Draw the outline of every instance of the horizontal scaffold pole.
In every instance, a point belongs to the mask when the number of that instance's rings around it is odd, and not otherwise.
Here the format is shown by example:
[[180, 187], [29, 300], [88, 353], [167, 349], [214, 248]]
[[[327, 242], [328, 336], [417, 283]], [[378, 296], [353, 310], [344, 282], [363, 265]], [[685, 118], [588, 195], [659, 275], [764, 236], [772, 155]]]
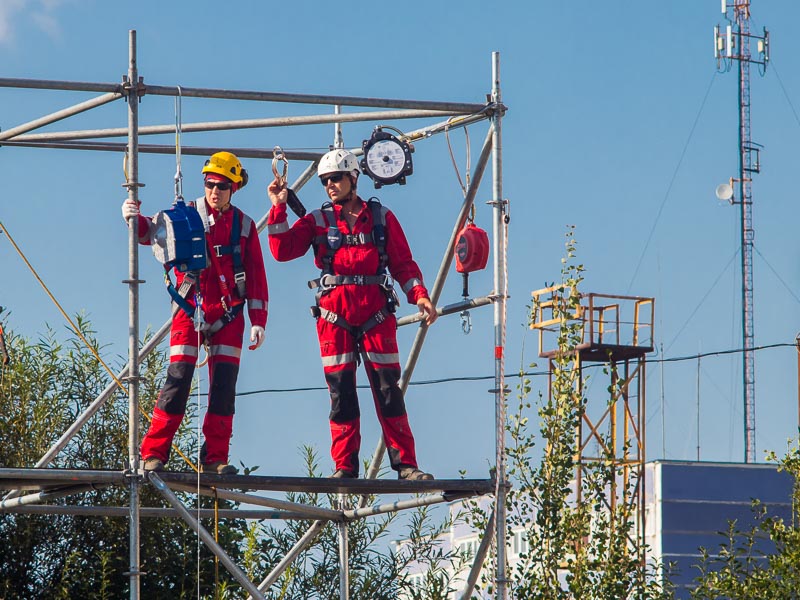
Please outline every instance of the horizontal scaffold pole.
[[[324, 477], [305, 477], [199, 474], [200, 486], [230, 489], [363, 495], [380, 494], [404, 494], [444, 492], [450, 494], [466, 493], [471, 496], [492, 493], [496, 487], [492, 479], [444, 479], [415, 481], [392, 479], [340, 479]], [[12, 468], [0, 467], [0, 488], [18, 487], [22, 489], [44, 489], [66, 484], [73, 485], [84, 483], [127, 486], [128, 482], [125, 471], [119, 470], [96, 470], [40, 468]], [[160, 479], [172, 486], [182, 485], [197, 488], [198, 474], [191, 472], [164, 471], [159, 473]]]
[[[181, 133], [245, 129], [282, 127], [349, 122], [378, 121], [440, 117], [450, 114], [442, 111], [418, 110], [398, 110], [394, 111], [382, 111], [313, 115], [293, 116], [192, 123], [181, 124]], [[83, 139], [117, 137], [127, 135], [127, 128], [98, 129], [52, 132], [20, 136], [14, 141], [63, 141]], [[175, 134], [176, 129], [175, 124], [165, 125], [141, 126], [138, 130], [139, 136], [146, 135]], [[0, 139], [11, 137], [0, 134]]]
[[[108, 103], [123, 97], [123, 94], [116, 92], [111, 92], [64, 109], [10, 129], [0, 132], [0, 140], [5, 140], [49, 124], [55, 122]], [[122, 136], [127, 134], [127, 130], [123, 130]]]
[[[2, 512], [18, 514], [59, 515], [70, 515], [88, 517], [111, 517], [128, 519], [130, 515], [129, 507], [95, 506], [36, 505], [26, 505], [8, 509]], [[283, 520], [298, 520], [309, 519], [305, 515], [291, 512], [274, 510], [226, 509], [200, 509], [199, 514], [200, 518], [209, 519], [219, 518], [224, 519]], [[140, 516], [147, 518], [174, 518], [179, 517], [178, 513], [170, 508], [140, 507]], [[192, 513], [197, 515], [197, 509], [193, 509]]]
[[[253, 101], [306, 104], [319, 104], [384, 108], [400, 108], [443, 111], [457, 113], [471, 113], [482, 109], [485, 105], [477, 103], [392, 99], [330, 95], [319, 95], [233, 90], [206, 88], [192, 88], [179, 86], [140, 85], [145, 95], [174, 96], [217, 99], [233, 99]], [[0, 87], [77, 91], [120, 92], [124, 89], [121, 84], [4, 78], [0, 78]]]
[[[491, 304], [498, 299], [498, 295], [490, 295], [488, 296], [464, 300], [441, 307], [437, 307], [436, 311], [439, 316], [447, 315], [473, 308], [477, 308], [483, 306]], [[396, 319], [398, 327], [422, 321], [426, 317], [421, 313], [416, 313]]]
[[[9, 140], [0, 142], [0, 146], [9, 146], [32, 147], [71, 150], [80, 150], [118, 152], [126, 152], [127, 144], [123, 142], [46, 142]], [[260, 149], [225, 147], [239, 158], [273, 159], [274, 155], [273, 148], [265, 149]], [[175, 145], [146, 145], [140, 144], [138, 149], [140, 153], [175, 155]], [[219, 147], [181, 146], [181, 153], [185, 155], [206, 156], [219, 151]], [[288, 159], [316, 161], [325, 153], [321, 152], [306, 152], [285, 150], [284, 154]]]
[[403, 510], [447, 502], [451, 502], [460, 499], [472, 497], [475, 494], [465, 493], [440, 493], [436, 494], [427, 495], [408, 500], [404, 500], [361, 508], [362, 507], [344, 511], [344, 515], [347, 520], [351, 521], [369, 516], [373, 516]]
[[20, 507], [28, 505], [39, 504], [54, 499], [64, 497], [81, 493], [102, 487], [94, 484], [83, 484], [85, 485], [72, 486], [34, 493], [10, 499], [0, 500], [0, 511], [4, 511], [8, 509]]
[[198, 493], [211, 497], [216, 497], [245, 504], [257, 505], [286, 510], [294, 511], [299, 514], [303, 514], [305, 518], [333, 520], [340, 521], [343, 517], [343, 512], [281, 500], [257, 496], [241, 492], [226, 491], [222, 489], [200, 486], [201, 487], [180, 483], [170, 483], [169, 488], [185, 492]]

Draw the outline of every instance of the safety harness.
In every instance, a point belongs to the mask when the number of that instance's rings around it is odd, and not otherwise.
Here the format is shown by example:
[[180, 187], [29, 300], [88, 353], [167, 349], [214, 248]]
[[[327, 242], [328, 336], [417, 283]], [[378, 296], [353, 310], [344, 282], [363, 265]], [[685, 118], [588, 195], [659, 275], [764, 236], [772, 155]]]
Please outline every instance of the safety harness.
[[[319, 211], [327, 227], [326, 233], [315, 237], [312, 243], [318, 256], [320, 247], [326, 248], [321, 257], [323, 265], [320, 277], [308, 282], [309, 289], [319, 289], [315, 296], [316, 305], [311, 307], [311, 313], [314, 318], [321, 318], [348, 331], [355, 340], [357, 348], [361, 347], [364, 334], [379, 324], [396, 311], [399, 301], [394, 288], [394, 280], [387, 271], [388, 257], [386, 250], [386, 229], [384, 212], [379, 200], [373, 197], [366, 201], [372, 215], [372, 229], [369, 233], [344, 234], [338, 228], [333, 205], [329, 202], [324, 203]], [[360, 326], [354, 326], [341, 316], [320, 306], [320, 299], [339, 285], [379, 285], [386, 296], [386, 305]], [[335, 253], [343, 246], [359, 246], [371, 243], [375, 245], [379, 253], [379, 263], [375, 275], [334, 275], [332, 264]]]
[[[233, 211], [230, 241], [228, 245], [210, 245], [206, 236], [206, 244], [209, 260], [219, 278], [222, 295], [221, 300], [225, 313], [213, 323], [204, 325], [201, 330], [209, 337], [234, 320], [243, 309], [246, 296], [246, 272], [243, 264], [241, 242], [242, 225], [240, 213], [235, 207], [230, 207]], [[200, 276], [200, 270], [187, 271], [180, 286], [177, 290], [169, 278], [169, 269], [166, 267], [165, 276], [168, 292], [175, 302], [188, 316], [196, 321], [203, 322], [203, 318], [194, 319], [198, 308], [202, 315], [202, 300], [196, 286]], [[236, 297], [242, 301], [233, 305], [233, 296], [218, 261], [219, 257], [229, 254], [232, 256]], [[209, 230], [209, 220], [206, 211], [204, 199], [200, 198], [195, 205], [203, 223], [205, 231]], [[196, 291], [196, 302], [194, 306], [186, 300], [194, 287]]]

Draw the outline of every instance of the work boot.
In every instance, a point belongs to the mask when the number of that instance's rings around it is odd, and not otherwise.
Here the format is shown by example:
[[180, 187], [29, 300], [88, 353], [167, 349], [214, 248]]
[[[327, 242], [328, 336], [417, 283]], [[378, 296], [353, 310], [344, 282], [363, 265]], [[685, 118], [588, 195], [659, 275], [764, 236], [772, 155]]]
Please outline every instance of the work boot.
[[201, 473], [207, 473], [223, 475], [230, 475], [237, 474], [238, 470], [235, 466], [219, 461], [206, 464], [207, 463], [201, 463], [200, 469]]
[[153, 472], [161, 472], [165, 470], [164, 462], [160, 459], [155, 457], [152, 457], [145, 459], [143, 467], [144, 471]]
[[415, 467], [410, 467], [404, 466], [399, 469], [398, 474], [398, 479], [403, 480], [415, 481], [430, 480], [434, 479], [433, 475], [422, 471]]
[[337, 469], [331, 476], [331, 478], [358, 478], [358, 473], [349, 470]]

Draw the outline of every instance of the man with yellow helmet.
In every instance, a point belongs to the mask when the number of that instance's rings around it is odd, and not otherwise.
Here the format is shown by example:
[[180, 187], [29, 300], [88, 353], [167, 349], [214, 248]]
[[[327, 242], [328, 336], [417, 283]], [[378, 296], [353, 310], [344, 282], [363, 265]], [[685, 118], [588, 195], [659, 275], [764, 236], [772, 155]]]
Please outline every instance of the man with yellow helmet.
[[[188, 274], [176, 270], [177, 286], [181, 286], [194, 318], [181, 309], [174, 313], [170, 336], [170, 361], [165, 382], [153, 412], [152, 423], [142, 442], [141, 451], [145, 470], [162, 471], [168, 459], [172, 440], [182, 420], [189, 395], [199, 347], [204, 338], [208, 345], [209, 385], [209, 406], [203, 424], [204, 442], [201, 451], [201, 471], [222, 474], [233, 474], [238, 471], [229, 461], [229, 448], [232, 430], [236, 389], [245, 323], [243, 314], [245, 303], [251, 325], [250, 350], [256, 350], [263, 342], [268, 308], [268, 289], [263, 257], [255, 222], [231, 203], [232, 195], [247, 184], [247, 172], [233, 153], [223, 151], [212, 154], [203, 167], [205, 197], [197, 199], [196, 206], [206, 226], [206, 242], [210, 262], [195, 279], [186, 281]], [[149, 246], [154, 230], [153, 220], [140, 215], [138, 205], [127, 199], [121, 209], [126, 220], [138, 218], [139, 243]], [[203, 316], [198, 331], [195, 325]]]

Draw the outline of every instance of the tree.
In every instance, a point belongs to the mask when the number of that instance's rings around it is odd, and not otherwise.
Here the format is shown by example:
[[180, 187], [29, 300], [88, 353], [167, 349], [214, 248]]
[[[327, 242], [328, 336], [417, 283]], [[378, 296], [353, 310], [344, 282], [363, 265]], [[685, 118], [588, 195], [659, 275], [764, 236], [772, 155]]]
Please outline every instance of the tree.
[[[125, 597], [128, 593], [129, 521], [122, 518], [0, 513], [0, 599], [39, 597], [101, 599]], [[35, 344], [7, 330], [7, 339], [14, 357], [0, 381], [0, 465], [10, 467], [31, 466], [44, 454], [91, 401], [109, 384], [110, 377], [92, 352], [75, 333], [62, 343], [50, 328]], [[218, 580], [211, 553], [201, 544], [198, 558], [198, 538], [180, 518], [141, 519], [141, 596], [147, 598], [193, 598], [198, 596], [219, 599], [241, 597], [241, 586], [222, 568]], [[411, 514], [407, 546], [397, 556], [383, 546], [396, 514], [357, 520], [349, 524], [349, 563], [352, 598], [395, 599], [401, 591], [412, 589], [402, 570], [411, 560], [433, 564], [452, 558], [432, 541], [449, 526], [448, 521], [434, 525], [428, 509], [422, 508]], [[124, 469], [127, 461], [128, 425], [128, 395], [121, 393], [109, 400], [55, 459], [52, 467], [75, 469]], [[293, 521], [280, 525], [253, 522], [249, 527], [243, 519], [227, 519], [219, 522], [219, 542], [228, 555], [255, 581], [272, 570], [307, 530], [308, 521]], [[338, 539], [335, 527], [330, 523], [266, 594], [270, 599], [297, 600], [338, 598], [339, 577]], [[150, 414], [161, 386], [167, 361], [166, 352], [153, 352], [143, 359], [140, 388], [143, 413]], [[60, 503], [81, 506], [128, 506], [128, 488], [106, 487], [63, 499]], [[196, 456], [197, 442], [191, 426], [196, 408], [191, 405], [174, 442], [186, 456]], [[286, 496], [289, 501], [332, 507], [339, 505], [339, 496], [289, 492]], [[164, 500], [149, 486], [140, 488], [143, 506], [166, 506]], [[93, 348], [99, 343], [87, 319], [77, 316], [77, 327]], [[424, 598], [446, 598], [447, 577], [438, 577]], [[314, 452], [304, 447], [309, 476], [321, 476]], [[201, 506], [208, 509], [214, 501], [203, 497]], [[220, 508], [237, 508], [236, 504], [220, 501]], [[412, 590], [407, 597], [416, 600], [423, 596]], [[202, 524], [212, 531], [214, 523], [208, 519]], [[187, 504], [194, 496], [178, 494]], [[349, 497], [347, 501], [354, 505], [361, 497]]]
[[[349, 587], [351, 597], [375, 600], [393, 600], [402, 594], [410, 600], [447, 598], [449, 574], [437, 571], [442, 577], [431, 578], [430, 585], [423, 595], [410, 583], [406, 574], [406, 567], [414, 561], [435, 567], [451, 560], [456, 554], [444, 551], [436, 541], [450, 526], [450, 520], [434, 522], [429, 508], [423, 507], [411, 512], [402, 549], [396, 553], [384, 546], [392, 526], [400, 526], [397, 512], [356, 520], [348, 523], [349, 567]], [[332, 522], [323, 528], [314, 542], [304, 549], [292, 564], [266, 593], [268, 598], [287, 600], [336, 600], [340, 597], [339, 590], [340, 571], [338, 530]], [[253, 563], [248, 566], [264, 573], [270, 572], [309, 529], [308, 521], [292, 521], [281, 525], [263, 524], [253, 541], [257, 550], [252, 553]], [[329, 508], [357, 505], [361, 497], [303, 492], [286, 494], [287, 501]], [[311, 447], [305, 446], [302, 450], [309, 478], [321, 476], [317, 455]], [[375, 502], [376, 497], [370, 496], [367, 501], [368, 506]]]
[[[577, 347], [582, 340], [582, 321], [578, 319], [583, 266], [575, 263], [576, 245], [571, 227], [566, 234], [566, 257], [562, 259], [561, 282], [554, 289], [552, 314], [557, 330], [556, 350], [552, 362], [551, 385], [549, 394], [538, 393], [538, 402], [531, 402], [532, 383], [521, 368], [517, 407], [509, 417], [506, 429], [509, 443], [506, 449], [508, 476], [512, 486], [506, 497], [507, 537], [522, 533], [528, 550], [521, 553], [518, 561], [508, 574], [510, 594], [517, 599], [555, 600], [578, 598], [582, 600], [635, 598], [653, 600], [672, 597], [667, 585], [662, 582], [656, 566], [644, 564], [630, 540], [636, 533], [630, 514], [623, 510], [606, 511], [614, 480], [618, 480], [620, 473], [610, 460], [593, 462], [583, 467], [580, 483], [575, 481], [577, 445], [576, 433], [586, 409], [586, 399], [578, 382]], [[471, 518], [476, 529], [483, 530], [487, 521], [486, 513], [473, 506]], [[487, 572], [482, 581], [483, 590], [493, 592], [492, 574]], [[531, 430], [531, 414], [534, 410], [539, 420], [538, 434]], [[539, 306], [530, 307], [530, 322], [534, 322]], [[581, 486], [582, 503], [575, 502], [577, 485]], [[537, 453], [537, 443], [540, 439], [544, 447]]]
[[[123, 518], [0, 513], [0, 598], [117, 598], [126, 596], [130, 580], [123, 574], [129, 569], [128, 520]], [[35, 344], [6, 330], [14, 361], [6, 367], [0, 390], [0, 465], [11, 467], [34, 465], [93, 399], [112, 381], [91, 350], [74, 334], [63, 344], [50, 328]], [[142, 595], [149, 598], [197, 597], [197, 543], [195, 534], [179, 519], [142, 519], [140, 534], [141, 539]], [[74, 469], [123, 469], [127, 461], [128, 425], [127, 394], [119, 393], [102, 406], [50, 465], [54, 467]], [[153, 352], [143, 360], [141, 396], [144, 411], [149, 413], [157, 397], [166, 366], [165, 352]], [[62, 503], [80, 506], [127, 506], [129, 499], [127, 488], [105, 487], [64, 499]], [[241, 543], [247, 531], [243, 520], [226, 520], [220, 524], [220, 543], [235, 560], [241, 557]], [[211, 554], [203, 548], [201, 552], [201, 593], [209, 597], [215, 588]], [[196, 453], [196, 441], [185, 425], [174, 440], [189, 457]], [[76, 316], [77, 328], [95, 349], [99, 343], [87, 319]], [[167, 506], [150, 486], [142, 486], [141, 495], [143, 506]], [[222, 572], [222, 582], [230, 581], [227, 572]]]

